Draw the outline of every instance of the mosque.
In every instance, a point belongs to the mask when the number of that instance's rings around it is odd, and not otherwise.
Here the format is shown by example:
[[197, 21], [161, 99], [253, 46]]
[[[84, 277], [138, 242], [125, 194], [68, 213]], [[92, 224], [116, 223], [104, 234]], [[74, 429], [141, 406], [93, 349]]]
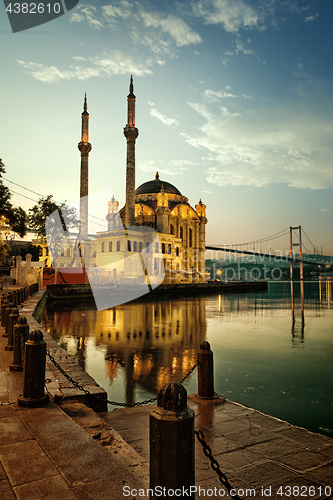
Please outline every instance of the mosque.
[[[200, 200], [194, 208], [189, 204], [189, 200], [172, 184], [161, 179], [157, 171], [154, 179], [146, 182], [135, 188], [135, 147], [139, 132], [135, 122], [135, 109], [136, 97], [134, 93], [133, 78], [131, 75], [127, 105], [127, 123], [123, 130], [127, 143], [126, 176], [126, 205], [119, 210], [119, 205], [114, 196], [108, 203], [106, 219], [109, 228], [105, 231], [99, 232], [92, 237], [88, 233], [88, 184], [89, 156], [92, 146], [89, 142], [89, 118], [86, 95], [84, 101], [84, 109], [81, 116], [82, 122], [81, 140], [78, 145], [81, 156], [80, 185], [80, 245], [75, 245], [74, 241], [68, 241], [58, 254], [57, 258], [46, 263], [56, 268], [63, 268], [83, 265], [87, 268], [99, 268], [99, 282], [110, 281], [118, 283], [125, 280], [138, 281], [142, 275], [142, 266], [139, 258], [126, 258], [143, 255], [149, 244], [152, 248], [145, 263], [149, 277], [165, 272], [164, 283], [191, 282], [206, 282], [210, 274], [205, 272], [205, 246], [206, 206]], [[42, 259], [47, 259], [47, 249], [44, 247]], [[153, 232], [155, 236], [154, 245], [151, 245]]]

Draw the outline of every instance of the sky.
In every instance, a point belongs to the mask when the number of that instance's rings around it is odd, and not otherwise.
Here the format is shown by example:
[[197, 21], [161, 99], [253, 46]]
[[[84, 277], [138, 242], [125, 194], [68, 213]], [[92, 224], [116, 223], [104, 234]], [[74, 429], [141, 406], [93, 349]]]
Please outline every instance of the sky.
[[[12, 203], [29, 210], [41, 196], [52, 194], [57, 202], [77, 200], [79, 196], [80, 154], [77, 147], [81, 134], [81, 116], [85, 91], [88, 101], [91, 152], [89, 156], [89, 191], [99, 200], [99, 191], [113, 192], [121, 208], [125, 200], [126, 140], [122, 132], [127, 120], [127, 99], [130, 75], [133, 74], [136, 103], [136, 125], [140, 132], [136, 144], [136, 186], [153, 179], [157, 170], [161, 179], [175, 185], [194, 207], [200, 198], [207, 207], [206, 244], [232, 245], [265, 239], [293, 226], [302, 226], [305, 251], [313, 252], [313, 244], [328, 255], [333, 255], [332, 221], [333, 205], [333, 112], [333, 51], [332, 28], [333, 3], [326, 0], [231, 0], [145, 1], [128, 2], [124, 0], [87, 2], [80, 0], [76, 7], [66, 14], [43, 25], [13, 34], [4, 5], [0, 4], [1, 84], [0, 155], [6, 167], [5, 183], [13, 192]], [[286, 236], [256, 244], [256, 250], [287, 250], [290, 239]], [[104, 219], [108, 208], [104, 202], [89, 207], [89, 213]], [[105, 222], [91, 217], [90, 232], [102, 230]]]

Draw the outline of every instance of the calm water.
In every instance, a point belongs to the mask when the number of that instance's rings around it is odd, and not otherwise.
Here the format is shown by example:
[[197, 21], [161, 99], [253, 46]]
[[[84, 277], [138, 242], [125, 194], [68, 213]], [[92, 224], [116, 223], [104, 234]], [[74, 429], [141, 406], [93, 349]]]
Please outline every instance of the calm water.
[[[196, 361], [196, 352], [203, 341], [208, 340], [214, 353], [215, 390], [226, 397], [311, 430], [333, 437], [333, 316], [332, 281], [304, 282], [303, 291], [300, 283], [278, 282], [269, 283], [268, 292], [256, 294], [228, 295], [188, 298], [163, 299], [124, 305], [108, 310], [97, 312], [92, 303], [78, 304], [67, 310], [63, 303], [55, 303], [43, 314], [42, 326], [54, 337], [107, 392], [109, 400], [125, 402], [141, 401], [153, 397], [166, 382], [179, 380]], [[189, 394], [197, 391], [197, 376], [195, 371], [184, 384]]]

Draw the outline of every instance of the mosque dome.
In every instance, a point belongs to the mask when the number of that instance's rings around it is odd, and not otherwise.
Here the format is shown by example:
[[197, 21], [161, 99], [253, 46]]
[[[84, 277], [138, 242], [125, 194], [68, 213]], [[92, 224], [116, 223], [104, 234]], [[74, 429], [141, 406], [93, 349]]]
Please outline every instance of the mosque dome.
[[136, 189], [135, 193], [136, 195], [147, 194], [155, 194], [161, 192], [163, 187], [164, 192], [182, 196], [181, 192], [172, 184], [165, 181], [160, 181], [158, 172], [157, 172], [154, 180], [146, 182], [142, 184]]

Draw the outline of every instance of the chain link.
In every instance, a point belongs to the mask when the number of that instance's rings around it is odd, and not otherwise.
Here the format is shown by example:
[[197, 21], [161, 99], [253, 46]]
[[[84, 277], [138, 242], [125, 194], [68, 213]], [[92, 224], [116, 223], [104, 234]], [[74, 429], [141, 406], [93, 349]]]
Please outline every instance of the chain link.
[[[153, 402], [157, 400], [158, 396], [154, 397], [150, 399], [139, 402], [133, 403], [127, 403], [112, 401], [105, 399], [97, 394], [93, 394], [88, 390], [78, 383], [71, 377], [65, 371], [56, 361], [54, 357], [51, 355], [49, 350], [46, 350], [46, 353], [50, 360], [60, 372], [64, 375], [66, 379], [70, 382], [76, 387], [87, 395], [95, 398], [114, 406], [125, 407], [133, 407], [148, 404]], [[197, 366], [197, 361], [195, 364], [183, 378], [178, 382], [183, 384], [183, 381], [187, 379]]]
[[[230, 484], [228, 480], [226, 475], [222, 472], [219, 464], [215, 458], [213, 457], [211, 449], [205, 440], [204, 435], [202, 431], [195, 431], [195, 434], [199, 442], [203, 447], [203, 451], [206, 457], [209, 458], [211, 467], [217, 474], [221, 483], [228, 491], [230, 493], [231, 490], [235, 490]], [[240, 497], [235, 494], [232, 494], [232, 498], [234, 498], [237, 500], [241, 500]]]
[[23, 367], [24, 367], [25, 359], [25, 337], [24, 333], [20, 332], [20, 342], [21, 358], [21, 362]]

